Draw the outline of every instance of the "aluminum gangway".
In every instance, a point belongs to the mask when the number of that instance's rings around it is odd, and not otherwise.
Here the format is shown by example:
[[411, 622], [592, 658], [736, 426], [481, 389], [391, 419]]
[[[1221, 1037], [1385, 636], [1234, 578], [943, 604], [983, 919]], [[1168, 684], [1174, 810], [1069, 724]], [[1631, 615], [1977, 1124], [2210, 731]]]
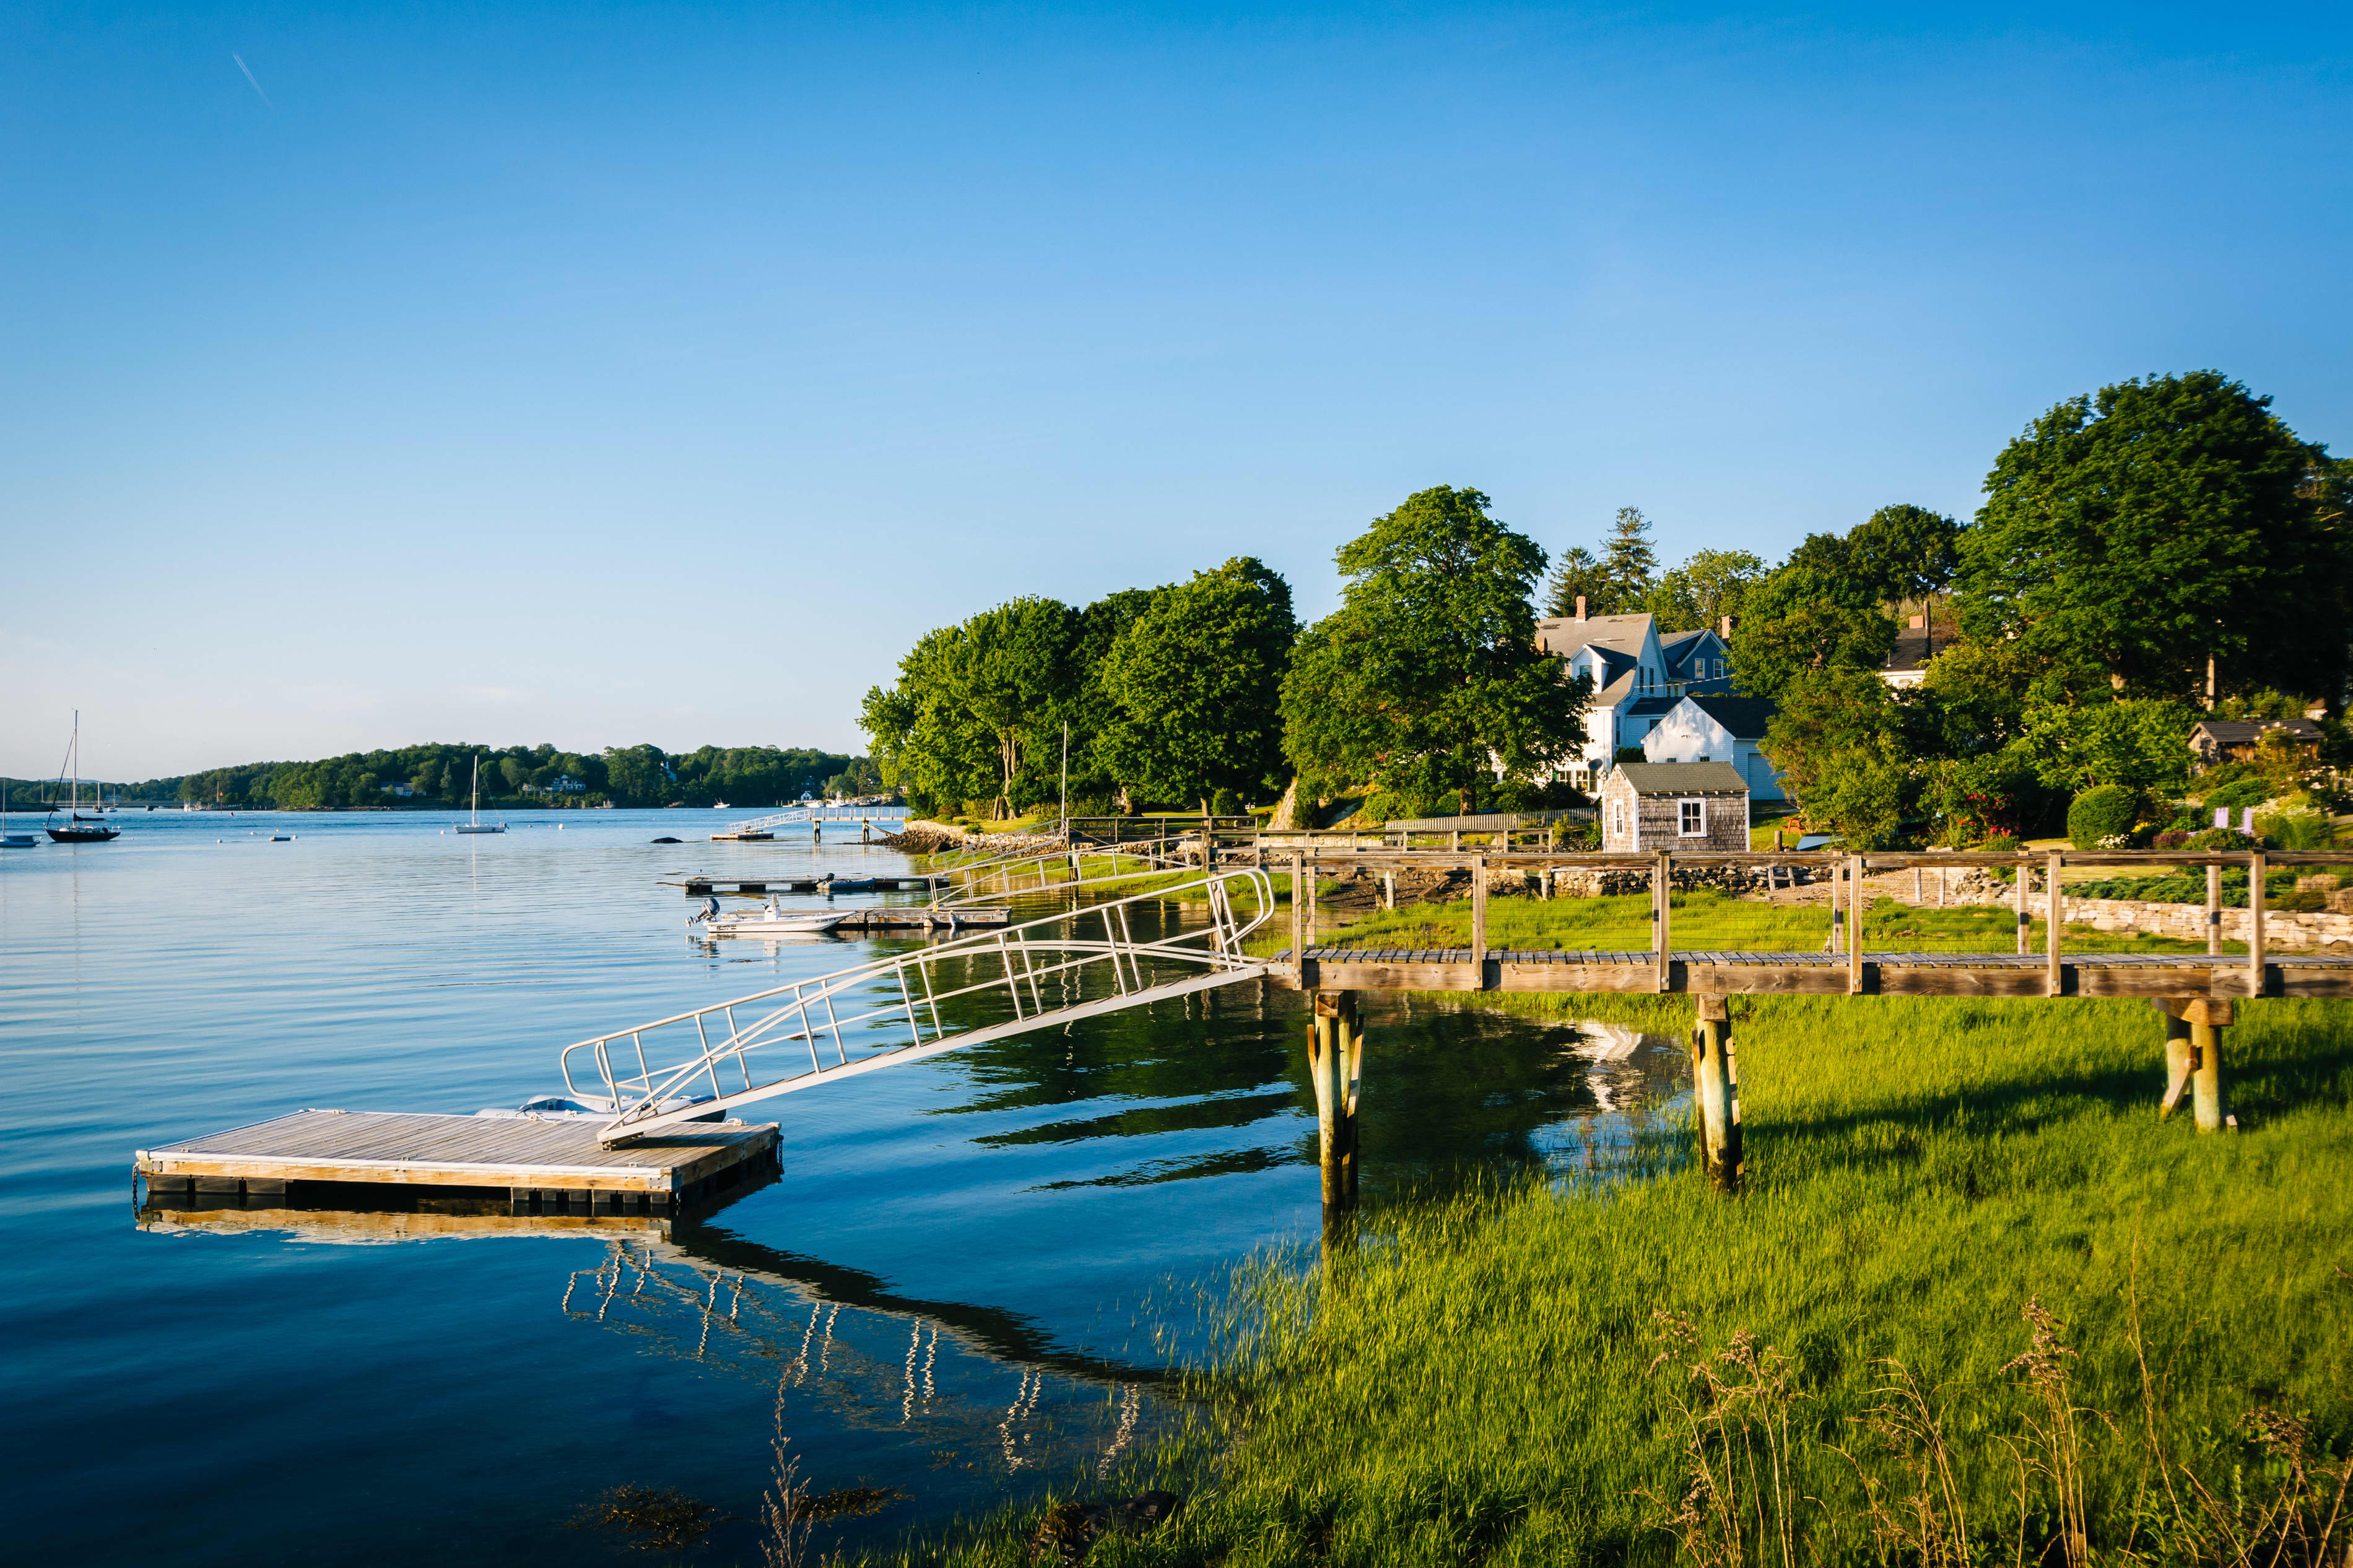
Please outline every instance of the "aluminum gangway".
[[961, 887], [959, 891], [934, 900], [933, 909], [953, 910], [1029, 893], [1071, 891], [1198, 868], [1198, 862], [1177, 837], [1095, 847], [1077, 843], [1042, 852], [1033, 850], [941, 868]]
[[733, 825], [727, 832], [736, 835], [766, 831], [777, 826], [836, 821], [853, 822], [905, 821], [909, 814], [904, 805], [808, 803], [794, 808]]
[[[1275, 907], [1271, 879], [1262, 869], [1237, 868], [1122, 900], [1098, 903], [913, 951], [584, 1039], [565, 1047], [559, 1058], [567, 1093], [575, 1100], [616, 1112], [596, 1135], [608, 1147], [766, 1099], [979, 1044], [1265, 976], [1271, 965], [1245, 954], [1243, 942], [1271, 918]], [[1205, 903], [1208, 923], [1159, 938], [1136, 939], [1129, 918], [1135, 904], [1175, 900]]]

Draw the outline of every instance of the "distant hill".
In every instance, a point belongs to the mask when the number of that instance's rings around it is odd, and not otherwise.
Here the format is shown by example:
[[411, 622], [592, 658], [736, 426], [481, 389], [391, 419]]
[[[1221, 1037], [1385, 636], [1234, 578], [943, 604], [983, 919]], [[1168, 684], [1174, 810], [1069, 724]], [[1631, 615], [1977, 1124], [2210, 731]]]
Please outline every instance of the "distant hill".
[[[861, 793], [880, 787], [879, 775], [870, 759], [807, 749], [704, 746], [688, 753], [668, 753], [650, 743], [576, 754], [549, 745], [499, 747], [458, 743], [427, 743], [302, 762], [260, 762], [132, 783], [82, 781], [85, 800], [95, 788], [127, 804], [200, 803], [256, 808], [308, 809], [362, 806], [447, 807], [466, 804], [471, 767], [479, 761], [482, 799], [508, 804], [655, 806], [671, 804], [762, 806], [796, 801], [804, 794]], [[11, 810], [64, 796], [68, 787], [56, 779], [5, 781]]]

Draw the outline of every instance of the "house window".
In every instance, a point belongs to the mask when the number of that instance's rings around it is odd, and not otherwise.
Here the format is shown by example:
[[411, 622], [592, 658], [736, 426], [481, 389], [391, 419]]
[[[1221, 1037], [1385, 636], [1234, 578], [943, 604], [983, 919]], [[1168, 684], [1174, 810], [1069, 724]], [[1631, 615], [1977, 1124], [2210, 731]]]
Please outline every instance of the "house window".
[[1609, 805], [1609, 837], [1614, 841], [1622, 839], [1625, 835], [1625, 819], [1622, 803], [1613, 800]]
[[1706, 833], [1704, 801], [1697, 799], [1679, 800], [1679, 832], [1681, 837], [1704, 837]]

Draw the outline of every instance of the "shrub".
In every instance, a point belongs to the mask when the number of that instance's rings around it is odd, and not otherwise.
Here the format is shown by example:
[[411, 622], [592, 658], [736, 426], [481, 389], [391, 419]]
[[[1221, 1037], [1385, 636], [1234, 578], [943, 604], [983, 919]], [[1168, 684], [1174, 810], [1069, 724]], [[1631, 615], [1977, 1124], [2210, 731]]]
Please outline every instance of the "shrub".
[[2078, 794], [2068, 811], [2067, 834], [2075, 847], [2084, 851], [2106, 847], [2102, 841], [2128, 838], [2136, 820], [2137, 801], [2135, 792], [2121, 785], [2099, 785]]
[[2284, 893], [2274, 899], [2267, 897], [2267, 902], [2274, 908], [2284, 912], [2316, 912], [2325, 910], [2327, 906], [2327, 895], [2316, 891], [2299, 890]]
[[2272, 847], [2294, 850], [2324, 850], [2333, 847], [2333, 830], [2326, 816], [2315, 810], [2292, 810], [2257, 817], [2256, 826], [2264, 841]]
[[2189, 837], [2188, 847], [2193, 849], [2219, 851], [2252, 849], [2258, 847], [2255, 839], [2235, 829], [2209, 827]]
[[2154, 840], [2154, 847], [2160, 849], [2176, 849], [2183, 847], [2189, 843], [2191, 836], [2188, 831], [2178, 829], [2169, 829], [2158, 834]]
[[1229, 816], [1240, 815], [1242, 809], [1242, 803], [1235, 792], [1228, 787], [1215, 791], [1211, 800], [1211, 812], [1217, 816]]
[[2266, 780], [2260, 778], [2246, 778], [2210, 791], [2204, 798], [2208, 811], [2217, 808], [2238, 809], [2262, 804], [2271, 796], [2271, 786]]

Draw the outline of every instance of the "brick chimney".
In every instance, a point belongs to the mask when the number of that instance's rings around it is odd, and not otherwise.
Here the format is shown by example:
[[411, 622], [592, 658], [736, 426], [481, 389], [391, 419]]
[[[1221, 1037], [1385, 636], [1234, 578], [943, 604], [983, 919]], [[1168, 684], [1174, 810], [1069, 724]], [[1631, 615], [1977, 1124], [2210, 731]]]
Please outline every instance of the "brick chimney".
[[1728, 640], [1733, 632], [1736, 617], [1727, 615], [1721, 617], [1719, 622], [1718, 634], [1720, 637]]
[[1925, 615], [1914, 615], [1909, 619], [1908, 624], [1909, 629], [1925, 629], [1926, 626], [1926, 618]]
[[1587, 597], [1583, 595], [1577, 595], [1575, 602], [1575, 619], [1580, 622], [1588, 620]]

